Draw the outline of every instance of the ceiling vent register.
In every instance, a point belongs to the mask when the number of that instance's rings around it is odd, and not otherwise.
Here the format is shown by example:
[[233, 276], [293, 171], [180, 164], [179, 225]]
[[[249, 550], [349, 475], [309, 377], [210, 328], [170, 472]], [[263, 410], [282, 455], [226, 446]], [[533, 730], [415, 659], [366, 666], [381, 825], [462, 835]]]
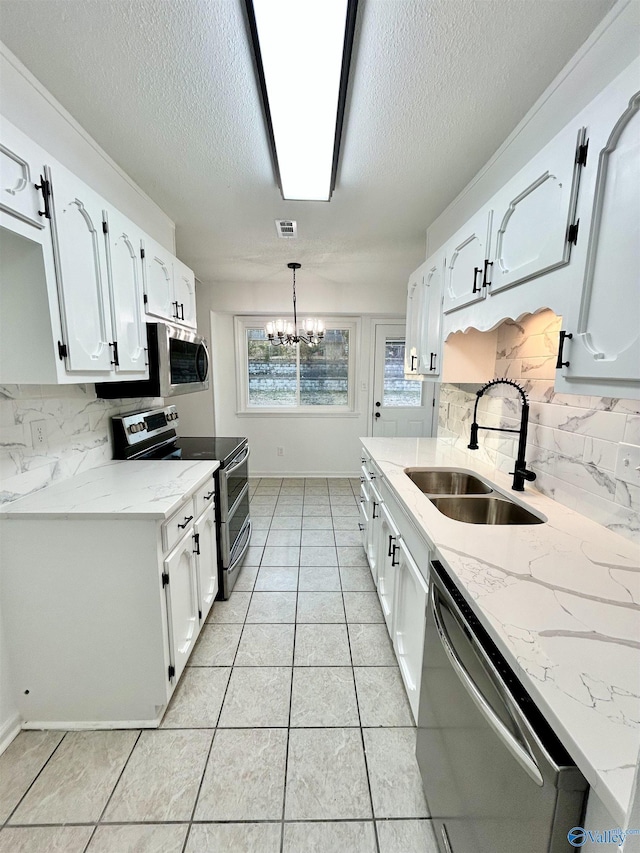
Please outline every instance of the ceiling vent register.
[[280, 238], [297, 238], [297, 222], [290, 220], [275, 220], [277, 233]]

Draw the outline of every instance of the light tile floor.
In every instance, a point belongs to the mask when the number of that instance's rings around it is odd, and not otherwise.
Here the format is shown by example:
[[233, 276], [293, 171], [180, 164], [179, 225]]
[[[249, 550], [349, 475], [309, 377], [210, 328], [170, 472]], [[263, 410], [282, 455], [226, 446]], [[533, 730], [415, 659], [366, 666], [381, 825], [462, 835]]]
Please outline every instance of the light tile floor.
[[159, 730], [92, 732], [21, 732], [0, 759], [0, 853], [285, 853], [438, 853], [415, 759], [415, 727], [358, 532], [358, 481], [343, 479], [266, 479], [251, 480], [253, 533], [251, 546], [230, 601], [215, 603]]

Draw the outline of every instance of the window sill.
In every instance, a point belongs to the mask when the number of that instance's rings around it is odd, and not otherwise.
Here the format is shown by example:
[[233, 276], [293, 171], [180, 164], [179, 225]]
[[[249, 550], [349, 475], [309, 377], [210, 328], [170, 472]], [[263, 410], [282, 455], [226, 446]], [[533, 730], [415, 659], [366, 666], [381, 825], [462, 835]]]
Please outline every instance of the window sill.
[[312, 409], [303, 410], [264, 408], [265, 409], [247, 410], [240, 410], [236, 411], [236, 417], [264, 417], [262, 416], [277, 417], [312, 418], [356, 418], [361, 417], [362, 413], [357, 411], [349, 410], [330, 411], [320, 409], [316, 411]]

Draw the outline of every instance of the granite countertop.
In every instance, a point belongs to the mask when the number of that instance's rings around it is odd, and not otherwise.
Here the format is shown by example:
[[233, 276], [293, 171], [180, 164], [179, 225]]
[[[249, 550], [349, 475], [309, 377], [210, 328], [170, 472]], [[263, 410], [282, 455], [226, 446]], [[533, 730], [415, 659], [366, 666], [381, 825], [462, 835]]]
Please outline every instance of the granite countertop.
[[[511, 477], [474, 459], [474, 454], [454, 447], [450, 439], [366, 438], [361, 441], [382, 472], [394, 494], [433, 546], [477, 615], [614, 819], [623, 827], [630, 801], [640, 746], [640, 574], [638, 546], [536, 491], [529, 483], [522, 494], [511, 490]], [[544, 524], [513, 526], [480, 525], [457, 522], [441, 514], [404, 473], [404, 467], [455, 467], [470, 470], [489, 480], [512, 499], [548, 519]]]
[[120, 518], [131, 520], [142, 519], [166, 519], [174, 513], [190, 494], [208, 479], [219, 466], [217, 461], [142, 460], [138, 461], [114, 461], [52, 485], [3, 506], [0, 518], [40, 517], [50, 519], [71, 518], [75, 519]]

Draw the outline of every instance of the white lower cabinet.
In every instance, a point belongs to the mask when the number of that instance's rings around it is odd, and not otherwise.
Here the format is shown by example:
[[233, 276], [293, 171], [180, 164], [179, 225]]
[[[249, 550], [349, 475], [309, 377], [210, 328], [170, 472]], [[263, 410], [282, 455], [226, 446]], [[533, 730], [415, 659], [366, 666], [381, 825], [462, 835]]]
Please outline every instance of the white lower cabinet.
[[162, 580], [166, 595], [172, 663], [169, 668], [169, 679], [177, 681], [180, 677], [195, 643], [200, 623], [198, 612], [198, 595], [195, 560], [194, 535], [190, 531], [164, 561]]
[[210, 610], [218, 590], [217, 549], [217, 539], [215, 519], [215, 507], [212, 503], [200, 516], [197, 520], [194, 527], [195, 541], [196, 567], [198, 594], [199, 621], [202, 624]]
[[377, 577], [378, 546], [378, 533], [381, 521], [381, 513], [383, 506], [382, 499], [373, 481], [370, 485], [370, 511], [365, 548], [366, 554], [374, 581]]
[[416, 723], [418, 719], [418, 706], [419, 702], [427, 603], [428, 599], [428, 585], [405, 543], [400, 536], [398, 551], [395, 585], [393, 626], [393, 644], [408, 697]]
[[[108, 515], [82, 519], [70, 514], [53, 518], [6, 515], [1, 524], [3, 618], [8, 655], [16, 688], [15, 701], [25, 728], [72, 728], [157, 727], [190, 655], [217, 591], [215, 516], [213, 504], [206, 508], [194, 524], [195, 493], [166, 521], [143, 517], [114, 519]], [[170, 528], [174, 521], [185, 525], [176, 540]]]
[[377, 543], [377, 570], [376, 585], [381, 606], [389, 634], [393, 637], [393, 618], [395, 582], [398, 562], [397, 561], [399, 531], [385, 503], [381, 508], [380, 520]]

